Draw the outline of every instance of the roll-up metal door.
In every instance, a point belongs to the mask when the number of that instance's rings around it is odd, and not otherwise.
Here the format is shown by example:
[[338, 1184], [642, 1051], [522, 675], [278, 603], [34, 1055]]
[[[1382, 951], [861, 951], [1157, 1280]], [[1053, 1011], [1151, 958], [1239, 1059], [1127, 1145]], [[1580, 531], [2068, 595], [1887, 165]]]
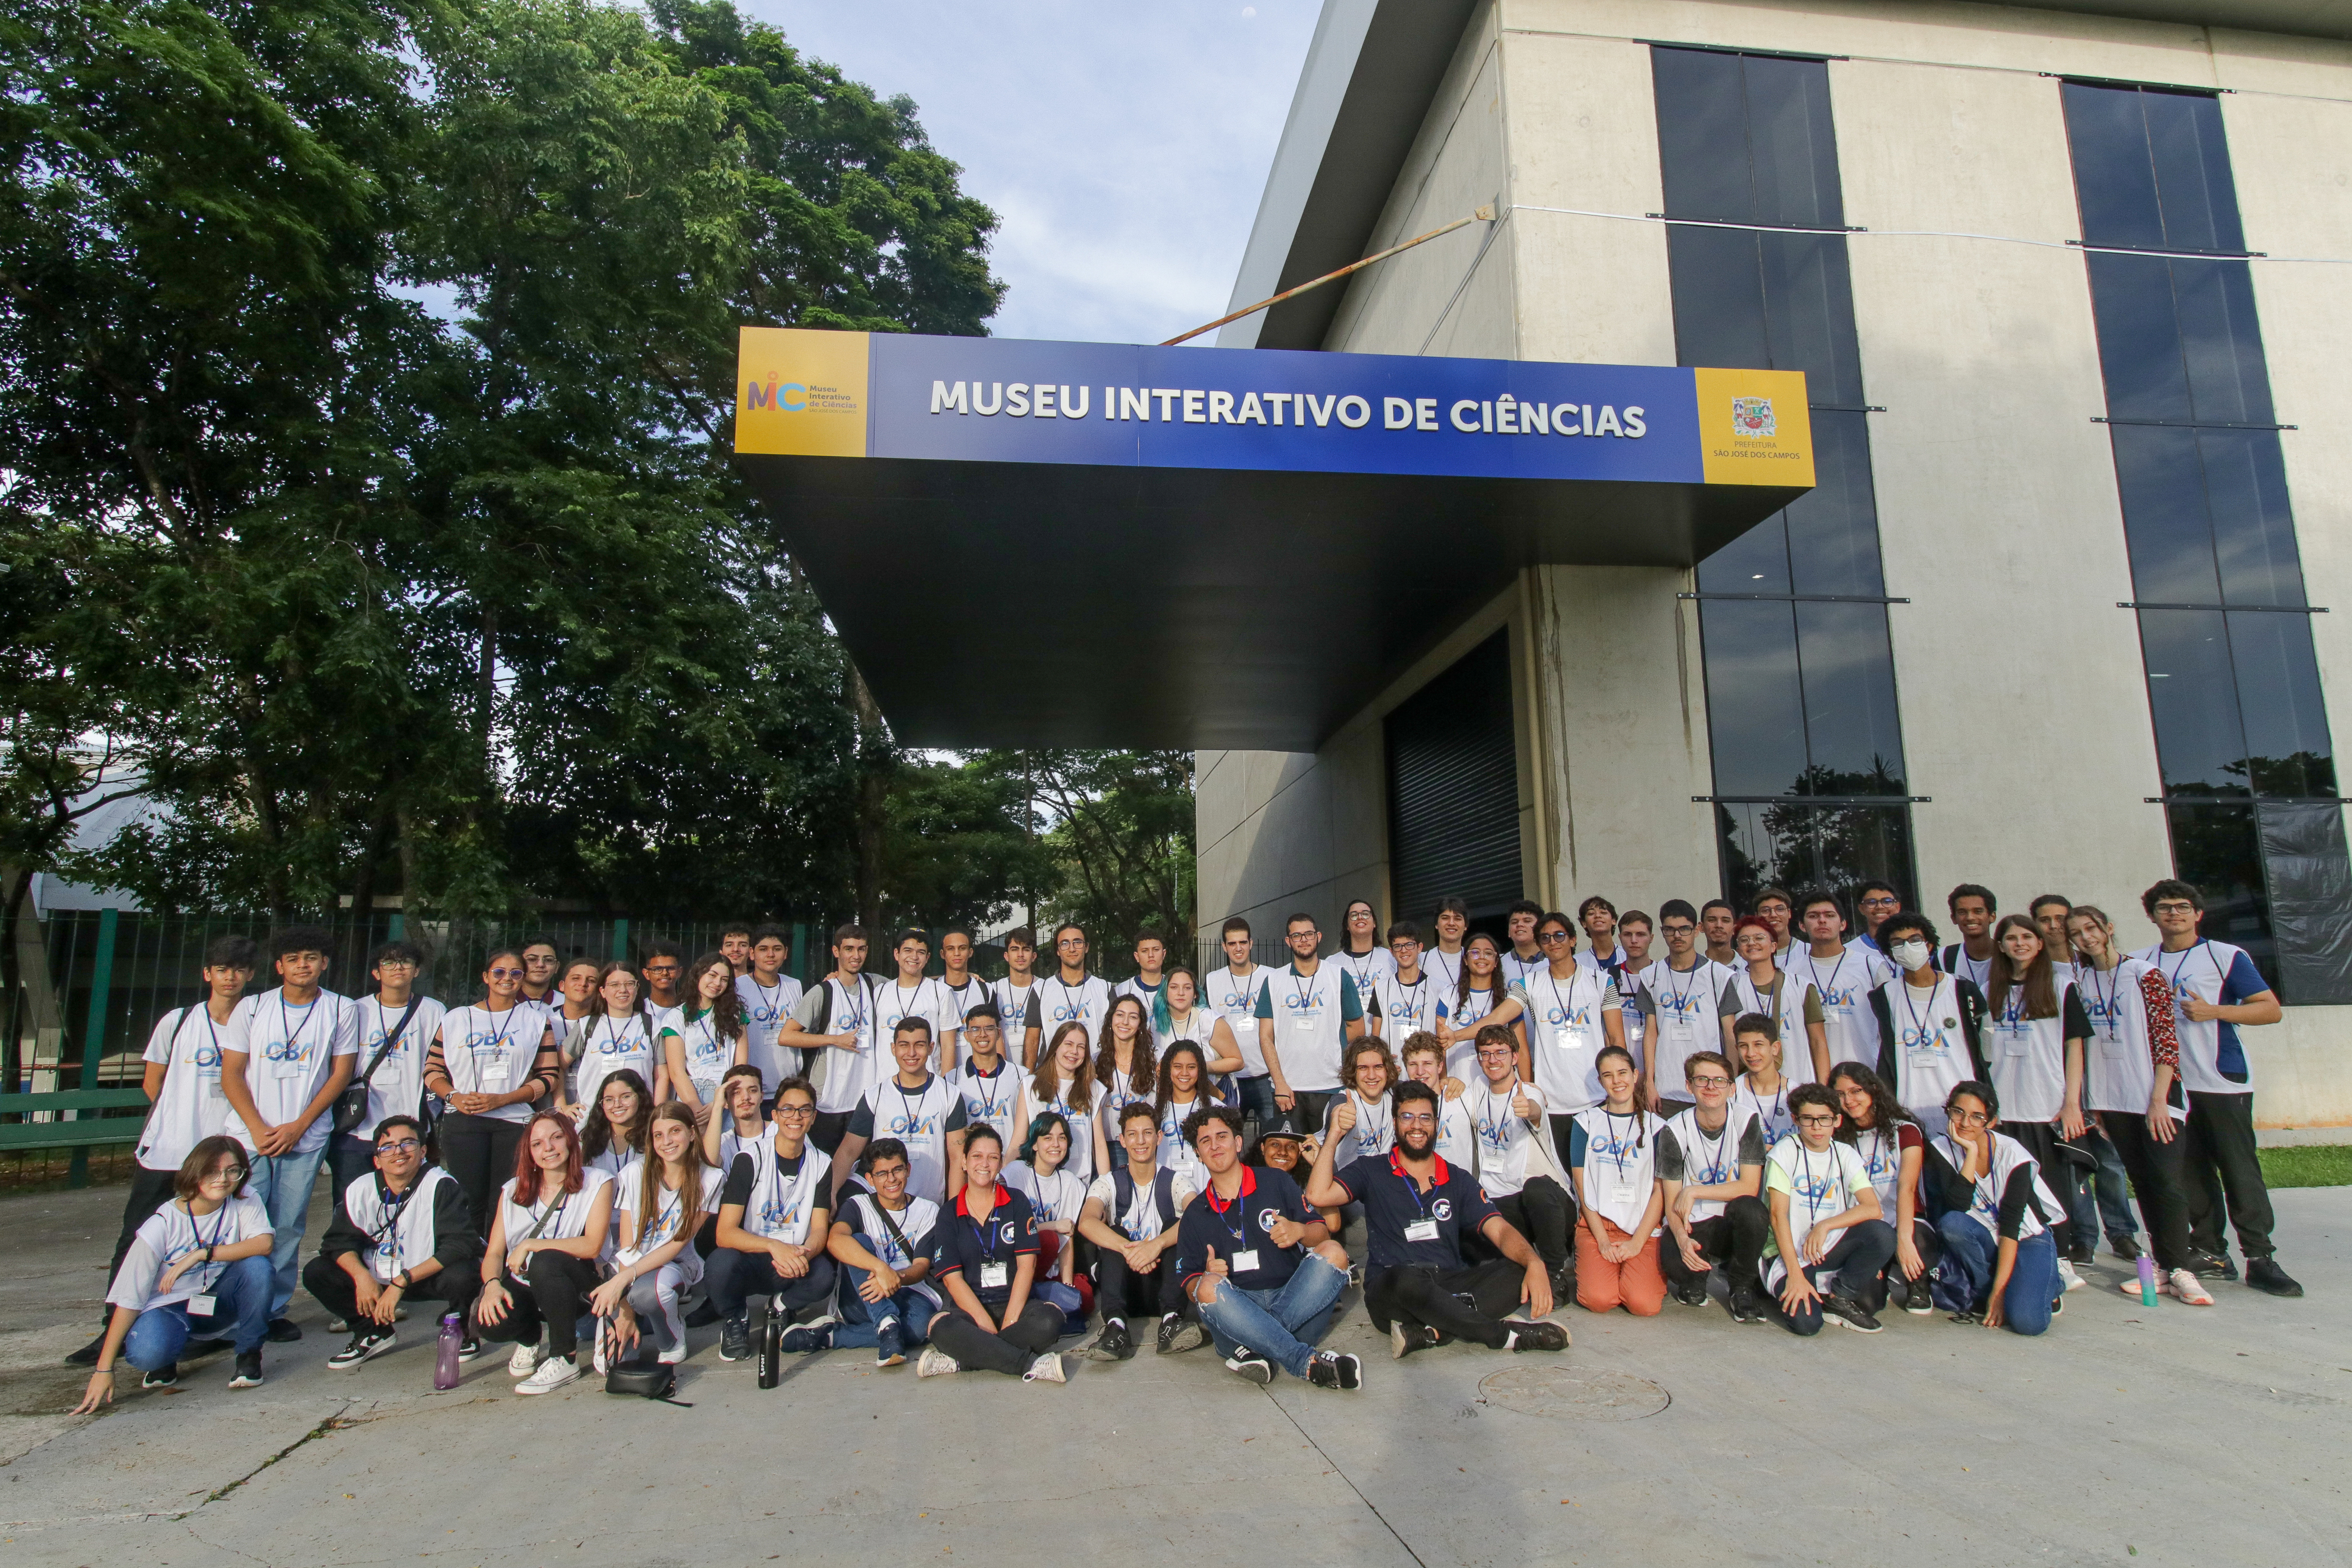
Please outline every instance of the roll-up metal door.
[[1396, 917], [1426, 923], [1444, 897], [1459, 896], [1468, 902], [1474, 917], [1498, 915], [1523, 895], [1515, 731], [1507, 634], [1504, 630], [1475, 647], [1389, 714], [1384, 724], [1390, 857]]

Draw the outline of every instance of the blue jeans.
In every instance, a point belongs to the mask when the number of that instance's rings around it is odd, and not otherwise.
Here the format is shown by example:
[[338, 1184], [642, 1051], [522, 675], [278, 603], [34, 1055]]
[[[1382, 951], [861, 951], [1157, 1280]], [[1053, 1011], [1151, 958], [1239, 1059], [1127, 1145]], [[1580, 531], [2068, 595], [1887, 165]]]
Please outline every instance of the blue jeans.
[[2137, 1237], [2138, 1226], [2130, 1206], [2127, 1175], [2115, 1145], [2095, 1123], [2080, 1142], [2096, 1156], [2098, 1163], [2092, 1180], [2082, 1183], [2067, 1194], [2069, 1215], [2078, 1244], [2094, 1240], [2103, 1232], [2112, 1242]]
[[248, 1193], [263, 1201], [273, 1227], [273, 1245], [269, 1256], [273, 1282], [268, 1317], [282, 1318], [292, 1300], [298, 1280], [298, 1254], [305, 1233], [308, 1211], [316, 1179], [328, 1151], [325, 1143], [309, 1152], [271, 1157], [251, 1154]]
[[[2018, 1242], [2011, 1274], [2002, 1300], [2003, 1327], [2021, 1335], [2037, 1336], [2047, 1331], [2060, 1289], [2054, 1238], [2047, 1232]], [[1957, 1267], [1964, 1277], [1973, 1307], [1980, 1311], [1989, 1302], [1998, 1263], [1998, 1237], [1964, 1212], [1950, 1211], [1938, 1219], [1938, 1230], [1947, 1244], [1946, 1268]]]
[[1244, 1290], [1219, 1279], [1213, 1300], [1200, 1304], [1199, 1311], [1221, 1354], [1230, 1359], [1241, 1345], [1265, 1356], [1296, 1378], [1306, 1379], [1316, 1344], [1328, 1327], [1333, 1307], [1346, 1285], [1346, 1275], [1310, 1252], [1286, 1284], [1275, 1289]]
[[[929, 1298], [911, 1286], [903, 1288], [882, 1303], [867, 1303], [858, 1292], [871, 1272], [846, 1263], [841, 1265], [842, 1282], [839, 1296], [839, 1318], [830, 1343], [836, 1348], [875, 1348], [878, 1343], [877, 1315], [897, 1314], [900, 1321], [902, 1345], [916, 1345], [927, 1340], [929, 1321], [938, 1310]], [[860, 1233], [854, 1237], [859, 1245], [878, 1258], [882, 1253], [870, 1238]]]
[[[1802, 1267], [1807, 1282], [1815, 1284], [1822, 1272], [1835, 1271], [1840, 1278], [1831, 1289], [1855, 1302], [1868, 1302], [1895, 1250], [1896, 1239], [1892, 1226], [1879, 1219], [1846, 1226], [1820, 1263]], [[1818, 1299], [1797, 1313], [1789, 1312], [1775, 1291], [1773, 1308], [1790, 1331], [1805, 1337], [1819, 1333], [1823, 1325]]]
[[[230, 1336], [238, 1354], [258, 1350], [265, 1341], [270, 1315], [272, 1272], [269, 1258], [257, 1255], [226, 1265], [208, 1293], [215, 1298], [215, 1310], [208, 1316], [192, 1315], [183, 1301], [142, 1310], [132, 1324], [122, 1347], [122, 1357], [143, 1373], [175, 1364], [189, 1339]], [[201, 1279], [203, 1269], [190, 1271]]]
[[1236, 1073], [1232, 1079], [1239, 1093], [1239, 1103], [1245, 1123], [1261, 1129], [1276, 1115], [1271, 1075], [1264, 1073], [1250, 1077]]

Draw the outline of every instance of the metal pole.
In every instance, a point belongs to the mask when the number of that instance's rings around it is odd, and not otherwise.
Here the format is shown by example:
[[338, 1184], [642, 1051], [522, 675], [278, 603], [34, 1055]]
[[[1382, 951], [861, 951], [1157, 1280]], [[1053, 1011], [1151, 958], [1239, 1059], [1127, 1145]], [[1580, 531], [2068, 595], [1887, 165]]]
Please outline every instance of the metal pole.
[[613, 927], [611, 952], [611, 959], [615, 962], [625, 962], [628, 956], [628, 945], [630, 923], [627, 916], [615, 917]]
[[1384, 250], [1360, 259], [1163, 342], [1160, 346], [1175, 346], [1223, 325], [1349, 275], [1362, 268], [1475, 222], [1494, 220], [1495, 213], [1492, 205], [1479, 206], [1471, 216], [1454, 221]]
[[[111, 907], [100, 910], [89, 1005], [82, 1040], [81, 1088], [93, 1090], [99, 1087], [99, 1069], [103, 1052], [120, 912]], [[78, 1145], [72, 1150], [68, 1184], [76, 1189], [89, 1185], [88, 1145]], [[73, 1112], [76, 1121], [83, 1119], [82, 1110]]]

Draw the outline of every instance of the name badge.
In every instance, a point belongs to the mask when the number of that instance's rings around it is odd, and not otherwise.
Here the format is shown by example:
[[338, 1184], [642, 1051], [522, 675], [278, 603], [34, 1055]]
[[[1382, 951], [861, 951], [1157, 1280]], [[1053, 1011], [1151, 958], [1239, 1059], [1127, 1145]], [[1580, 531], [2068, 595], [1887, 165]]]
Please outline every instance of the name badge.
[[1311, 1014], [1298, 1018], [1295, 1021], [1294, 1027], [1297, 1033], [1307, 1036], [1313, 1036], [1319, 1031], [1319, 1019]]
[[1425, 1218], [1407, 1224], [1403, 1231], [1404, 1239], [1410, 1242], [1435, 1242], [1440, 1239], [1438, 1223], [1433, 1218]]
[[2099, 1036], [2100, 1051], [2103, 1058], [2120, 1059], [2127, 1056], [2126, 1042], [2123, 1040], [2118, 1033], [2103, 1032]]
[[992, 1263], [983, 1263], [981, 1268], [981, 1284], [983, 1289], [1008, 1288], [1010, 1280], [1010, 1266], [1004, 1262]]
[[194, 1317], [206, 1318], [215, 1315], [217, 1309], [216, 1298], [209, 1294], [201, 1294], [189, 1297], [184, 1303], [186, 1312]]
[[1603, 1206], [1608, 1207], [1632, 1207], [1635, 1200], [1636, 1184], [1630, 1178], [1612, 1177], [1603, 1185]]
[[1255, 1272], [1259, 1268], [1258, 1253], [1253, 1248], [1235, 1252], [1230, 1257], [1229, 1267], [1233, 1273]]
[[2022, 1057], [2027, 1054], [2029, 1036], [2024, 1029], [2002, 1027], [1999, 1031], [2002, 1037], [2003, 1054], [2010, 1057]]

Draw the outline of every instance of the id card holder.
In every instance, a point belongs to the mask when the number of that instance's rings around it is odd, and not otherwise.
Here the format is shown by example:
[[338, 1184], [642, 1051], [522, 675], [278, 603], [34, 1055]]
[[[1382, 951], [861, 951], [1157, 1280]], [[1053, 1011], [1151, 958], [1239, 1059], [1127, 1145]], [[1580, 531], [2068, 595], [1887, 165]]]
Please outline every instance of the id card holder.
[[1403, 1230], [1403, 1238], [1409, 1242], [1435, 1242], [1440, 1240], [1438, 1224], [1433, 1218], [1423, 1218], [1406, 1225]]
[[192, 1317], [207, 1318], [216, 1315], [217, 1310], [216, 1298], [210, 1294], [200, 1294], [189, 1297], [184, 1303], [185, 1310]]
[[1010, 1266], [1004, 1262], [982, 1263], [980, 1272], [982, 1289], [997, 1289], [1009, 1287], [1010, 1279]]
[[2021, 1058], [2028, 1054], [2028, 1036], [2024, 1030], [2003, 1029], [2000, 1031], [2003, 1037], [2003, 1056]]
[[1229, 1260], [1230, 1270], [1234, 1273], [1255, 1272], [1259, 1268], [1258, 1252], [1254, 1248], [1234, 1252]]
[[2124, 1041], [2119, 1033], [2110, 1033], [2102, 1031], [2099, 1036], [2100, 1053], [2103, 1058], [2120, 1059], [2127, 1055], [2127, 1042]]
[[1605, 1207], [1622, 1209], [1632, 1207], [1634, 1202], [1635, 1185], [1629, 1181], [1612, 1181], [1604, 1187], [1603, 1199]]

